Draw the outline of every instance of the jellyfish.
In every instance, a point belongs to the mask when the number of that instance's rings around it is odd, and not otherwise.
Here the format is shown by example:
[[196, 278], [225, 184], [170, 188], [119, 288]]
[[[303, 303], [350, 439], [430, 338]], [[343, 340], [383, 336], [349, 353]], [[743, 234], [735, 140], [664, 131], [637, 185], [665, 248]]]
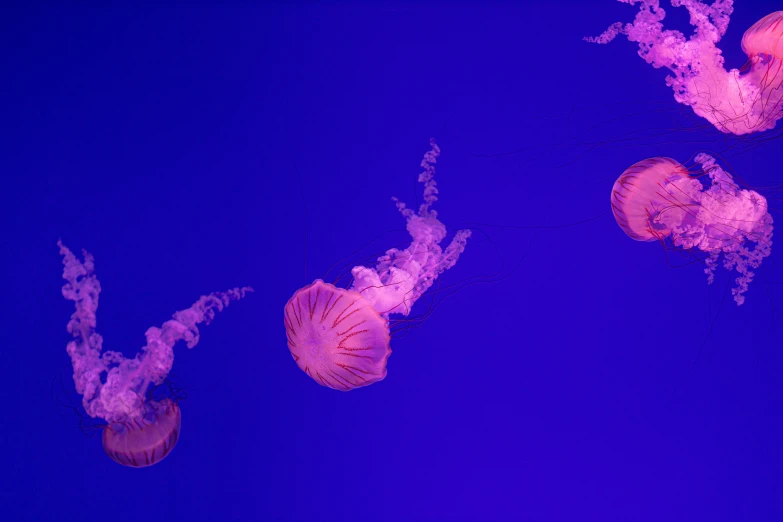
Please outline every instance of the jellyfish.
[[586, 37], [587, 41], [602, 44], [610, 42], [619, 34], [625, 34], [630, 41], [639, 43], [639, 55], [655, 68], [666, 67], [674, 74], [666, 77], [666, 84], [673, 88], [676, 101], [692, 108], [695, 113], [707, 120], [723, 133], [741, 135], [773, 129], [783, 114], [783, 11], [771, 13], [757, 22], [746, 31], [742, 39], [742, 48], [749, 59], [741, 69], [726, 70], [721, 52], [716, 46], [725, 33], [733, 10], [733, 0], [715, 0], [710, 6], [699, 0], [671, 0], [673, 6], [683, 6], [689, 11], [693, 34], [687, 39], [680, 31], [663, 29], [664, 11], [657, 0], [617, 0], [628, 4], [639, 4], [640, 10], [632, 24], [614, 23], [599, 37]]
[[320, 385], [342, 391], [347, 391], [372, 384], [385, 378], [387, 360], [391, 353], [390, 315], [408, 316], [414, 304], [432, 285], [439, 275], [455, 265], [471, 234], [470, 230], [458, 230], [444, 251], [440, 245], [447, 234], [445, 225], [437, 219], [437, 212], [430, 207], [437, 201], [438, 191], [434, 177], [436, 162], [441, 152], [434, 140], [430, 140], [431, 149], [425, 154], [421, 165], [424, 169], [417, 180], [423, 184], [423, 202], [416, 213], [396, 198], [392, 198], [407, 224], [407, 230], [412, 240], [408, 247], [401, 250], [392, 248], [379, 258], [375, 267], [356, 266], [351, 270], [353, 282], [349, 289], [340, 288], [319, 279], [295, 292], [284, 308], [284, 322], [289, 350], [298, 367]]
[[725, 269], [737, 271], [736, 286], [731, 291], [738, 306], [744, 303], [744, 294], [754, 276], [754, 271], [771, 252], [773, 220], [768, 211], [766, 199], [756, 191], [740, 189], [730, 174], [717, 165], [715, 158], [705, 153], [700, 153], [693, 158], [702, 168], [692, 172], [671, 158], [657, 157], [646, 159], [631, 166], [616, 180], [611, 193], [611, 207], [617, 223], [628, 236], [637, 241], [670, 241], [674, 246], [687, 250], [696, 249], [706, 254], [705, 262], [708, 285], [713, 283], [715, 270], [722, 255]]
[[88, 252], [84, 251], [84, 262], [80, 261], [62, 242], [58, 243], [64, 266], [63, 278], [67, 281], [62, 290], [63, 296], [76, 304], [67, 329], [73, 338], [66, 347], [71, 359], [76, 390], [82, 397], [82, 403], [87, 415], [107, 421], [102, 431], [102, 443], [105, 453], [117, 463], [131, 467], [146, 467], [158, 463], [172, 451], [178, 440], [181, 427], [181, 411], [176, 401], [168, 398], [153, 400], [148, 397], [148, 390], [164, 382], [173, 364], [173, 346], [179, 341], [185, 341], [188, 348], [193, 348], [199, 341], [198, 323], [210, 324], [216, 311], [220, 311], [232, 301], [242, 298], [251, 288], [237, 288], [200, 297], [191, 307], [177, 312], [160, 327], [151, 327], [146, 332], [146, 344], [134, 358], [127, 358], [118, 351], [102, 351], [103, 338], [96, 330], [96, 314], [101, 287], [94, 273], [94, 259]]

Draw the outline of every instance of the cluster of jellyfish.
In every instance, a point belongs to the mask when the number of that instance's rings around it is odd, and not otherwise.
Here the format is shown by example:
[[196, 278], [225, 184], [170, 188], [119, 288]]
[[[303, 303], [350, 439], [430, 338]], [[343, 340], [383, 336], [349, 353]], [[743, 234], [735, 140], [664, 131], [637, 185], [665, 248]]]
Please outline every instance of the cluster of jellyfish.
[[[666, 78], [666, 84], [673, 88], [676, 101], [690, 108], [724, 134], [743, 135], [771, 130], [783, 116], [783, 11], [771, 13], [752, 25], [743, 35], [742, 48], [749, 59], [742, 68], [726, 70], [721, 52], [716, 45], [725, 34], [733, 9], [733, 0], [716, 0], [709, 5], [699, 0], [670, 0], [673, 6], [687, 8], [694, 31], [688, 39], [681, 32], [663, 28], [665, 13], [657, 0], [617, 0], [640, 7], [633, 23], [614, 23], [600, 36], [584, 38], [589, 42], [607, 44], [621, 34], [639, 45], [639, 55], [656, 68], [667, 67], [673, 74]], [[615, 182], [611, 196], [612, 211], [618, 224], [627, 235], [638, 241], [655, 241], [702, 254], [709, 283], [713, 283], [715, 271], [722, 257], [725, 268], [739, 273], [732, 291], [736, 304], [743, 305], [748, 287], [763, 259], [770, 255], [773, 223], [765, 198], [756, 191], [740, 189], [730, 174], [720, 167], [712, 156], [701, 152], [694, 159], [702, 167], [691, 170], [672, 159], [663, 157], [650, 158], [632, 165]]]
[[[445, 249], [440, 246], [448, 232], [432, 207], [439, 197], [434, 175], [440, 149], [433, 140], [422, 162], [423, 202], [417, 212], [395, 199], [397, 208], [406, 221], [411, 241], [407, 248], [387, 250], [374, 267], [354, 266], [350, 288], [339, 288], [320, 279], [297, 291], [283, 308], [288, 349], [299, 368], [321, 386], [347, 392], [385, 379], [390, 353], [392, 316], [405, 316], [442, 273], [456, 264], [472, 232], [459, 229]], [[147, 467], [163, 460], [177, 444], [181, 428], [181, 411], [175, 399], [153, 399], [149, 390], [164, 383], [173, 365], [173, 346], [183, 340], [190, 349], [199, 342], [198, 324], [211, 322], [215, 313], [253, 289], [246, 287], [205, 295], [158, 327], [147, 329], [146, 344], [133, 359], [115, 351], [102, 351], [103, 338], [96, 331], [96, 315], [101, 287], [95, 275], [93, 258], [87, 251], [81, 261], [67, 247], [58, 242], [64, 265], [64, 297], [76, 304], [67, 329], [73, 338], [66, 347], [73, 366], [73, 379], [87, 415], [103, 420], [102, 444], [108, 457], [128, 467]], [[679, 31], [663, 29], [664, 12], [657, 0], [618, 0], [641, 8], [631, 24], [614, 23], [602, 35], [586, 40], [604, 45], [620, 34], [639, 44], [641, 57], [656, 68], [667, 67], [674, 73], [666, 79], [678, 102], [689, 106], [724, 134], [744, 135], [769, 130], [783, 117], [783, 12], [772, 13], [754, 24], [743, 36], [742, 47], [749, 59], [741, 69], [726, 70], [717, 44], [725, 33], [733, 7], [733, 0], [715, 0], [710, 6], [698, 0], [670, 0], [673, 6], [687, 8], [695, 33], [688, 39]], [[770, 253], [773, 225], [765, 198], [753, 190], [742, 189], [711, 155], [700, 153], [694, 158], [699, 168], [689, 168], [668, 157], [649, 158], [632, 165], [615, 181], [610, 200], [616, 221], [627, 235], [638, 241], [658, 241], [685, 250], [702, 253], [709, 284], [721, 259], [725, 268], [738, 272], [733, 297], [741, 305], [756, 270]]]
[[[390, 315], [407, 316], [415, 302], [429, 289], [441, 273], [455, 265], [471, 234], [470, 230], [458, 230], [445, 250], [439, 246], [448, 232], [431, 206], [437, 201], [438, 190], [434, 179], [435, 165], [441, 149], [431, 140], [431, 149], [425, 154], [419, 179], [424, 187], [423, 202], [417, 212], [395, 199], [397, 208], [406, 221], [411, 243], [406, 249], [389, 249], [373, 268], [358, 265], [352, 269], [353, 282], [350, 288], [342, 289], [319, 280], [297, 291], [285, 307], [285, 325], [289, 349], [298, 366], [316, 382], [330, 388], [346, 391], [382, 380], [386, 375], [386, 363], [390, 353]], [[207, 324], [228, 304], [245, 296], [252, 288], [237, 288], [200, 297], [191, 307], [177, 312], [160, 327], [150, 327], [146, 333], [146, 344], [134, 358], [127, 358], [120, 352], [103, 350], [103, 340], [96, 330], [96, 315], [101, 287], [95, 274], [93, 257], [85, 251], [81, 261], [62, 243], [58, 242], [64, 265], [62, 295], [76, 304], [67, 329], [73, 338], [66, 347], [73, 367], [73, 380], [88, 416], [106, 421], [101, 430], [104, 452], [118, 464], [138, 468], [154, 465], [169, 455], [179, 439], [181, 427], [181, 411], [177, 401], [169, 398], [155, 400], [149, 391], [164, 382], [173, 367], [173, 346], [182, 340], [191, 349], [199, 342], [198, 324]]]

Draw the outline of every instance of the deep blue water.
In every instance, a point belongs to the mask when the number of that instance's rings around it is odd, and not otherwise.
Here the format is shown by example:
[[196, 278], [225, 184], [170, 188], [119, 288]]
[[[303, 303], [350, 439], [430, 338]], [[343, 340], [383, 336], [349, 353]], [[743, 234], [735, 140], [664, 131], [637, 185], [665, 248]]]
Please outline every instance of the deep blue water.
[[[625, 237], [609, 211], [609, 190], [627, 166], [652, 155], [685, 160], [700, 149], [722, 154], [748, 186], [770, 187], [781, 182], [780, 139], [734, 149], [718, 132], [689, 130], [700, 122], [675, 102], [662, 72], [643, 62], [625, 38], [603, 47], [581, 41], [617, 21], [631, 21], [637, 9], [610, 0], [554, 1], [390, 3], [371, 8], [355, 3], [212, 7], [33, 9], [2, 12], [2, 240], [2, 466], [0, 496], [3, 520], [777, 520], [783, 519], [783, 359], [779, 316], [783, 295], [779, 247], [764, 264], [740, 308], [725, 294], [732, 277], [721, 270], [712, 288], [693, 258]], [[426, 299], [414, 309], [422, 325], [393, 340], [387, 380], [346, 394], [319, 387], [296, 367], [286, 346], [282, 308], [293, 292], [305, 284], [404, 241], [404, 224], [390, 197], [414, 204], [421, 195], [416, 179], [431, 136], [440, 143], [438, 214], [452, 231], [465, 226], [476, 230], [461, 260], [441, 281], [460, 288], [429, 313]], [[131, 356], [144, 344], [144, 331], [209, 292], [251, 284], [257, 291], [219, 314], [194, 349], [175, 348], [174, 379], [184, 392], [182, 437], [171, 455], [153, 468], [123, 468], [104, 456], [99, 437], [84, 436], [77, 416], [60, 402], [75, 398], [66, 347], [72, 303], [63, 299], [58, 237], [72, 249], [91, 251], [103, 287], [97, 325], [107, 347]], [[729, 67], [740, 67], [745, 59], [738, 45], [744, 30], [783, 1], [739, 0], [722, 46]], [[687, 13], [669, 8], [666, 24], [687, 31]], [[769, 192], [774, 218], [781, 222], [780, 202]]]

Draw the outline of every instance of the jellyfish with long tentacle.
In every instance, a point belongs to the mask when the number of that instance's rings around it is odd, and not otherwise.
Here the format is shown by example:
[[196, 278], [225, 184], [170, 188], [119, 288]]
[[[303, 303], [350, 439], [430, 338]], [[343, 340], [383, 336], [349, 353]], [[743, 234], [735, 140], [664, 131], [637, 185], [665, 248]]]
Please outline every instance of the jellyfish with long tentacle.
[[741, 69], [725, 70], [721, 51], [716, 45], [725, 34], [733, 9], [733, 0], [715, 0], [710, 6], [699, 0], [671, 0], [672, 5], [685, 7], [689, 11], [693, 34], [687, 39], [681, 32], [663, 28], [664, 11], [657, 0], [617, 0], [632, 5], [638, 4], [640, 9], [632, 23], [614, 23], [601, 36], [584, 38], [590, 42], [606, 44], [620, 34], [639, 44], [639, 55], [656, 68], [667, 67], [673, 74], [666, 78], [667, 85], [673, 88], [676, 101], [691, 107], [696, 114], [706, 119], [722, 132], [741, 135], [772, 129], [783, 116], [783, 11], [774, 12], [761, 19], [747, 30], [742, 39], [742, 48], [749, 59]]
[[94, 259], [88, 252], [84, 251], [84, 261], [80, 261], [62, 242], [58, 243], [64, 266], [63, 278], [67, 281], [62, 290], [63, 296], [76, 304], [67, 328], [73, 337], [66, 347], [71, 359], [76, 390], [82, 397], [82, 403], [88, 415], [106, 421], [102, 436], [103, 448], [109, 457], [120, 464], [132, 467], [145, 467], [158, 463], [170, 453], [178, 441], [181, 425], [181, 412], [177, 403], [171, 399], [153, 400], [146, 397], [150, 388], [161, 384], [168, 375], [173, 365], [173, 346], [179, 341], [185, 341], [188, 348], [193, 348], [199, 341], [199, 323], [209, 324], [216, 313], [233, 301], [242, 298], [252, 288], [246, 287], [202, 296], [189, 308], [177, 312], [160, 327], [151, 327], [146, 332], [146, 344], [134, 358], [127, 358], [118, 351], [102, 351], [103, 338], [96, 331], [96, 315], [101, 287], [94, 273]]
[[297, 291], [284, 307], [284, 320], [289, 350], [298, 367], [322, 386], [345, 391], [372, 384], [385, 378], [387, 361], [390, 354], [390, 315], [408, 316], [414, 304], [433, 284], [439, 275], [455, 265], [471, 234], [470, 230], [458, 230], [445, 250], [439, 245], [447, 235], [446, 228], [431, 207], [437, 200], [438, 189], [434, 178], [435, 165], [441, 151], [435, 141], [430, 140], [431, 148], [425, 155], [421, 165], [424, 169], [418, 179], [424, 186], [423, 202], [416, 213], [394, 197], [397, 208], [406, 220], [411, 242], [406, 249], [391, 249], [378, 259], [375, 267], [356, 266], [352, 270], [353, 282], [349, 289], [343, 289], [319, 280]]
[[670, 158], [658, 157], [646, 159], [631, 166], [616, 180], [611, 193], [611, 207], [617, 223], [628, 236], [638, 241], [659, 241], [666, 245], [668, 241], [676, 247], [686, 250], [697, 249], [707, 255], [704, 260], [709, 284], [713, 283], [715, 270], [722, 255], [725, 269], [735, 269], [739, 275], [732, 293], [737, 304], [743, 305], [748, 285], [754, 278], [754, 271], [771, 252], [773, 220], [768, 211], [766, 199], [756, 191], [741, 189], [734, 181], [731, 175], [720, 167], [712, 156], [701, 152], [693, 158], [702, 168], [692, 171]]

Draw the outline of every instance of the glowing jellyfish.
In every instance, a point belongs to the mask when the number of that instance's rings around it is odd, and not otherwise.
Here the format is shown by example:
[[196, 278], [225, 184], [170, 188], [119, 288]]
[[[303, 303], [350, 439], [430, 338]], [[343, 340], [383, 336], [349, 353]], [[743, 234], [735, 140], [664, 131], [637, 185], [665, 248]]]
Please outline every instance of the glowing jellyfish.
[[703, 166], [700, 171], [691, 172], [673, 159], [657, 157], [644, 160], [628, 168], [615, 182], [611, 196], [612, 209], [617, 223], [629, 237], [639, 241], [660, 241], [665, 244], [667, 239], [675, 246], [688, 250], [695, 248], [707, 254], [705, 261], [708, 283], [712, 283], [719, 258], [722, 254], [724, 267], [739, 272], [732, 294], [738, 305], [743, 304], [745, 292], [754, 275], [753, 269], [758, 268], [764, 258], [770, 255], [772, 242], [773, 220], [768, 212], [766, 199], [755, 191], [740, 189], [729, 174], [717, 165], [714, 158], [704, 153], [695, 156], [695, 161]]
[[199, 341], [198, 323], [209, 324], [216, 312], [221, 310], [232, 301], [242, 298], [250, 288], [236, 288], [223, 293], [215, 293], [199, 298], [190, 308], [177, 312], [159, 328], [151, 326], [146, 333], [146, 346], [133, 358], [126, 358], [121, 352], [109, 351], [102, 352], [102, 337], [96, 331], [96, 314], [101, 287], [94, 273], [94, 262], [90, 253], [84, 252], [84, 262], [79, 261], [67, 247], [58, 242], [64, 265], [63, 278], [67, 281], [62, 290], [64, 297], [74, 302], [76, 308], [67, 327], [74, 339], [67, 344], [67, 351], [71, 358], [74, 372], [73, 376], [77, 392], [83, 396], [82, 403], [89, 416], [106, 420], [107, 424], [103, 429], [102, 443], [106, 454], [116, 462], [131, 467], [146, 467], [159, 462], [168, 455], [177, 443], [181, 425], [180, 407], [172, 399], [150, 400], [146, 396], [150, 387], [161, 384], [173, 366], [173, 346], [179, 341], [185, 341], [188, 348], [193, 348]]
[[584, 39], [604, 45], [623, 33], [630, 41], [639, 43], [639, 55], [656, 68], [667, 67], [675, 74], [666, 78], [667, 85], [672, 86], [676, 101], [691, 107], [695, 113], [706, 119], [722, 132], [740, 135], [772, 129], [783, 113], [783, 11], [773, 13], [763, 18], [747, 30], [742, 40], [742, 49], [750, 58], [742, 69], [725, 70], [721, 51], [716, 46], [725, 33], [733, 10], [733, 0], [715, 0], [710, 6], [698, 0], [672, 0], [672, 6], [682, 6], [688, 9], [694, 32], [688, 40], [680, 31], [663, 29], [662, 21], [666, 15], [658, 0], [617, 0], [628, 4], [640, 4], [640, 10], [632, 24], [615, 23], [598, 37]]
[[382, 380], [387, 375], [386, 365], [390, 352], [389, 316], [395, 314], [408, 315], [413, 305], [430, 287], [441, 273], [455, 265], [471, 233], [469, 229], [457, 231], [447, 248], [442, 250], [440, 244], [446, 235], [446, 226], [438, 220], [436, 211], [430, 208], [437, 199], [438, 192], [434, 178], [435, 165], [441, 149], [431, 140], [431, 150], [426, 153], [421, 165], [425, 169], [418, 179], [424, 186], [424, 201], [417, 214], [393, 197], [398, 209], [406, 219], [408, 231], [413, 241], [405, 250], [389, 249], [374, 268], [357, 266], [352, 269], [353, 283], [349, 289], [342, 289], [319, 280], [297, 291], [284, 307], [284, 320], [289, 350], [300, 369], [322, 386], [347, 391]]

